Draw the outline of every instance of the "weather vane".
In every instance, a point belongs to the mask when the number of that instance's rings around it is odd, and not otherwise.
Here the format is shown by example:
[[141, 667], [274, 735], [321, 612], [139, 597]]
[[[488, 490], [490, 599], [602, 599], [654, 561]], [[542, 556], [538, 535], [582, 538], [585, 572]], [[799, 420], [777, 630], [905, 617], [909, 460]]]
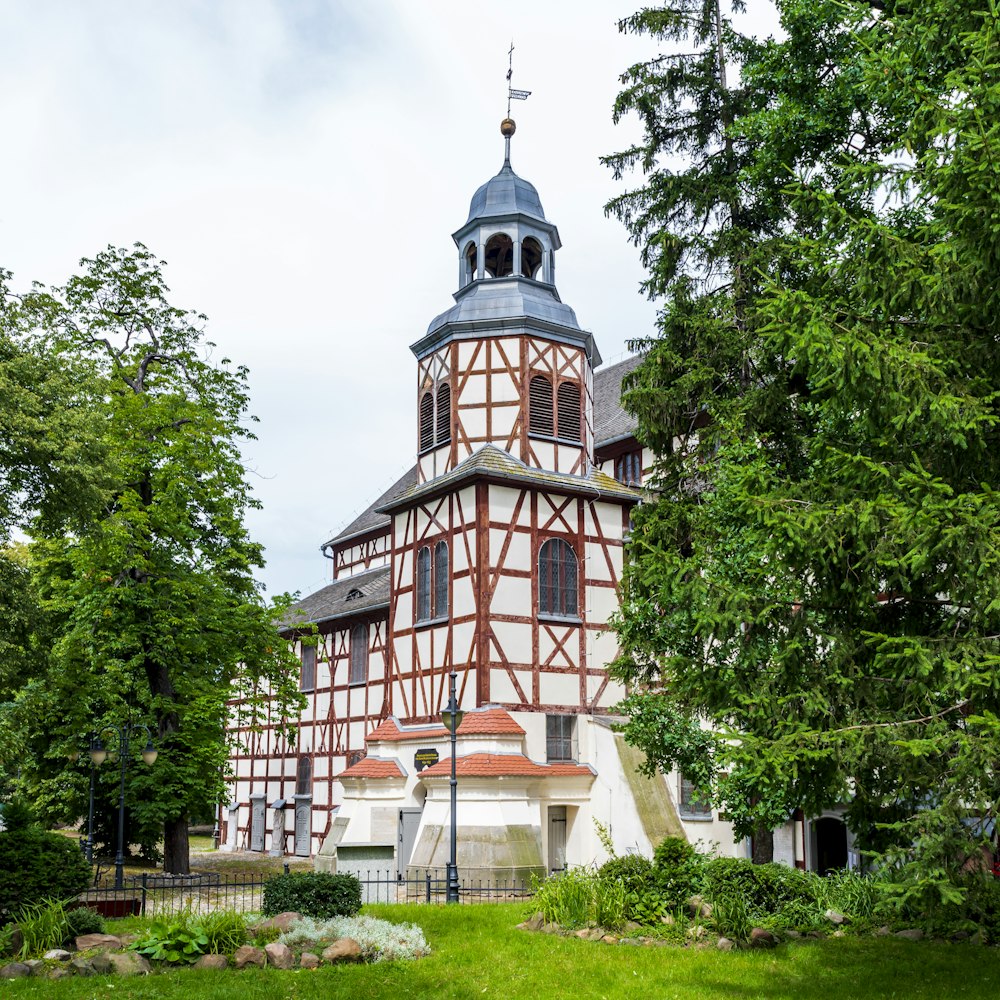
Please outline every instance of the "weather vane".
[[512, 75], [512, 57], [514, 49], [514, 45], [512, 40], [509, 52], [509, 66], [507, 74], [508, 90], [508, 100], [507, 117], [510, 118], [511, 110], [511, 100], [525, 100], [531, 95], [531, 91], [515, 89], [511, 87]]

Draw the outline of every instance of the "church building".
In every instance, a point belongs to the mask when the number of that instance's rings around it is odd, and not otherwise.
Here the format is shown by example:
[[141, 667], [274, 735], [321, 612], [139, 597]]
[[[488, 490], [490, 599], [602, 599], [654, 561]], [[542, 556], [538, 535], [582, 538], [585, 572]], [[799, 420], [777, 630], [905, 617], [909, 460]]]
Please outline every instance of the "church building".
[[[311, 857], [325, 870], [392, 869], [401, 875], [445, 868], [449, 852], [451, 742], [442, 720], [453, 670], [463, 719], [456, 734], [458, 866], [462, 878], [507, 880], [605, 860], [605, 833], [618, 853], [651, 851], [665, 835], [679, 835], [746, 856], [723, 817], [696, 799], [681, 774], [648, 778], [636, 771], [642, 757], [612, 729], [613, 709], [625, 692], [605, 671], [618, 649], [607, 622], [615, 610], [632, 507], [642, 499], [643, 472], [650, 464], [620, 403], [622, 377], [639, 363], [636, 357], [603, 368], [597, 344], [556, 290], [556, 258], [562, 242], [533, 185], [514, 173], [509, 155], [514, 121], [503, 120], [506, 154], [500, 171], [473, 193], [467, 220], [453, 234], [459, 270], [453, 305], [434, 319], [411, 347], [416, 362], [413, 422], [414, 466], [347, 527], [320, 547], [332, 564], [333, 583], [299, 601], [286, 625], [301, 660], [300, 686], [308, 701], [289, 744], [271, 726], [233, 731], [231, 800], [220, 814], [222, 848]], [[775, 833], [776, 858], [804, 866], [817, 849], [802, 821]]]

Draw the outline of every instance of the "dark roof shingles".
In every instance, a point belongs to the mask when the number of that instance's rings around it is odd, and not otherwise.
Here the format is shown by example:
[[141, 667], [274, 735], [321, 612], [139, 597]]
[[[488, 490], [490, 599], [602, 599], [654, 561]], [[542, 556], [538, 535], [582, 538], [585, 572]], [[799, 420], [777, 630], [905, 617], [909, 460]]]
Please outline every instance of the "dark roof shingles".
[[594, 416], [595, 442], [597, 447], [628, 435], [634, 435], [637, 424], [636, 419], [624, 410], [621, 404], [622, 384], [623, 377], [633, 372], [643, 359], [642, 355], [635, 355], [614, 364], [598, 370], [594, 373]]
[[[291, 606], [279, 625], [283, 629], [290, 629], [298, 625], [317, 624], [332, 619], [348, 617], [388, 604], [390, 587], [390, 569], [386, 566], [360, 572], [337, 580], [318, 591], [301, 599]], [[348, 595], [356, 589], [361, 595], [348, 600]]]

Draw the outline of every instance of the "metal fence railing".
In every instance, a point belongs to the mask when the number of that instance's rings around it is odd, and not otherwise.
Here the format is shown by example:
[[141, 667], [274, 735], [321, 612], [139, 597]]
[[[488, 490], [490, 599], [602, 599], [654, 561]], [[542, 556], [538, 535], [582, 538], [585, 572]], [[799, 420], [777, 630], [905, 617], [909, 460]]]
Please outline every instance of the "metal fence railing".
[[[244, 913], [260, 912], [263, 905], [263, 889], [268, 877], [257, 874], [226, 874], [208, 872], [182, 876], [148, 873], [126, 877], [122, 888], [115, 888], [111, 880], [100, 882], [77, 896], [76, 903], [95, 909], [107, 918], [135, 915], [161, 917], [185, 911], [200, 913], [228, 910]], [[445, 903], [447, 882], [444, 871], [426, 870], [418, 877], [401, 877], [391, 870], [351, 871], [361, 881], [362, 903]], [[532, 894], [530, 886], [518, 880], [460, 879], [459, 903], [499, 902], [526, 899]]]

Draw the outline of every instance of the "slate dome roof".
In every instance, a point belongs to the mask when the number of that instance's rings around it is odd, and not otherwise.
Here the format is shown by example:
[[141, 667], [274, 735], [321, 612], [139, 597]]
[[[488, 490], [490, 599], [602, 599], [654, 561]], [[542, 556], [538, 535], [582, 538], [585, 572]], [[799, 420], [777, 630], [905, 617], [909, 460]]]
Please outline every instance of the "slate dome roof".
[[477, 189], [471, 200], [469, 215], [466, 225], [476, 219], [520, 213], [547, 222], [536, 188], [531, 183], [518, 176], [513, 170], [508, 159], [504, 164], [499, 173]]

